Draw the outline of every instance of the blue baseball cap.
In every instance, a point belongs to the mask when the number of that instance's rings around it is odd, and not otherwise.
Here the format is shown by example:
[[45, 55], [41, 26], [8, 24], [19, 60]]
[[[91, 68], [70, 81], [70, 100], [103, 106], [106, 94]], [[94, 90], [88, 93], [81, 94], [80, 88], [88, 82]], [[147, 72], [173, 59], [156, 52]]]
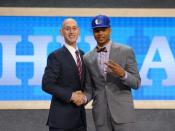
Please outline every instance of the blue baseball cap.
[[99, 15], [95, 16], [92, 20], [92, 24], [91, 22], [92, 29], [103, 27], [110, 28], [110, 21], [109, 17], [108, 17], [105, 15]]

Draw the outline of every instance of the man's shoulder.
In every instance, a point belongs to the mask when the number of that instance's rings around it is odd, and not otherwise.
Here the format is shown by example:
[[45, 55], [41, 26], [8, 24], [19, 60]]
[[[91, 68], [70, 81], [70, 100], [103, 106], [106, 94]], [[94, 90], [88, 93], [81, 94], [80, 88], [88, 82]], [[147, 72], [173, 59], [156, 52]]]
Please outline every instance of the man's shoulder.
[[49, 57], [56, 57], [60, 56], [64, 54], [64, 48], [62, 47], [60, 48], [59, 48], [55, 50], [49, 54]]
[[93, 49], [89, 51], [83, 56], [86, 58], [91, 57], [93, 54], [95, 49]]
[[127, 50], [125, 51], [129, 50], [133, 50], [131, 49], [133, 48], [125, 44], [119, 43], [117, 43], [113, 42], [112, 44], [112, 48], [114, 48], [122, 50]]
[[79, 49], [80, 54], [83, 55], [85, 54], [83, 50]]

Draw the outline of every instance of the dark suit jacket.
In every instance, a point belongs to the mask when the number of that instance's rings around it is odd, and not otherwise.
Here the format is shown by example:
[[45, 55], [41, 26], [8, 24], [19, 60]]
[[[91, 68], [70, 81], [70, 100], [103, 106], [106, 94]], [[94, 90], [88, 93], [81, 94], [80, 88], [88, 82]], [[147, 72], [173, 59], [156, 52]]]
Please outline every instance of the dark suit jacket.
[[[82, 80], [79, 79], [78, 71], [76, 65], [76, 64], [71, 54], [65, 46], [63, 46], [63, 47], [55, 51], [48, 56], [47, 65], [45, 69], [45, 70], [42, 81], [42, 89], [46, 92], [52, 95], [52, 97], [49, 114], [48, 120], [47, 124], [51, 127], [59, 128], [64, 129], [71, 129], [81, 127], [83, 126], [86, 127], [86, 122], [84, 106], [80, 106], [80, 107], [76, 106], [73, 102], [70, 102], [70, 97], [71, 99], [72, 92], [79, 90], [83, 90], [84, 84], [84, 78], [85, 74], [84, 65], [83, 59], [81, 59], [83, 64], [82, 63], [83, 67]], [[84, 52], [80, 51], [80, 55], [82, 58], [83, 53]]]

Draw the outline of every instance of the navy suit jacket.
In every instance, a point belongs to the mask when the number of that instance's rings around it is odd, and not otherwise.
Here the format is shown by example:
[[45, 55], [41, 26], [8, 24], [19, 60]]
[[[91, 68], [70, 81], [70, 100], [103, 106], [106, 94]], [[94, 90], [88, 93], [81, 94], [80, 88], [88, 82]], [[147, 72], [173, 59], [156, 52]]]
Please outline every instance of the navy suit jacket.
[[[70, 102], [71, 96], [73, 91], [82, 90], [83, 92], [85, 75], [84, 64], [83, 59], [80, 60], [82, 60], [82, 66], [83, 70], [82, 75], [82, 80], [79, 79], [78, 70], [75, 62], [71, 54], [65, 46], [63, 46], [63, 47], [55, 51], [48, 56], [47, 65], [45, 69], [45, 70], [42, 81], [42, 89], [46, 92], [52, 95], [52, 97], [47, 125], [51, 127], [53, 127], [63, 129], [70, 129], [82, 127], [86, 127], [86, 121], [84, 105], [79, 107], [77, 106], [72, 102]], [[80, 53], [81, 59], [82, 57], [83, 53], [81, 50]]]

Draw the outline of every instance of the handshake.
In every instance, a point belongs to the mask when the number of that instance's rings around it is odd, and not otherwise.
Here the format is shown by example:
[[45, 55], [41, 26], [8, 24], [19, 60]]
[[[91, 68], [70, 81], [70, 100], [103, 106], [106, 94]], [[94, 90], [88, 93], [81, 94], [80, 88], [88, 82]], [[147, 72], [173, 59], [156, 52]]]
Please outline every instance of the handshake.
[[71, 101], [74, 103], [78, 106], [80, 106], [86, 103], [87, 102], [87, 98], [82, 91], [77, 91], [72, 93]]

